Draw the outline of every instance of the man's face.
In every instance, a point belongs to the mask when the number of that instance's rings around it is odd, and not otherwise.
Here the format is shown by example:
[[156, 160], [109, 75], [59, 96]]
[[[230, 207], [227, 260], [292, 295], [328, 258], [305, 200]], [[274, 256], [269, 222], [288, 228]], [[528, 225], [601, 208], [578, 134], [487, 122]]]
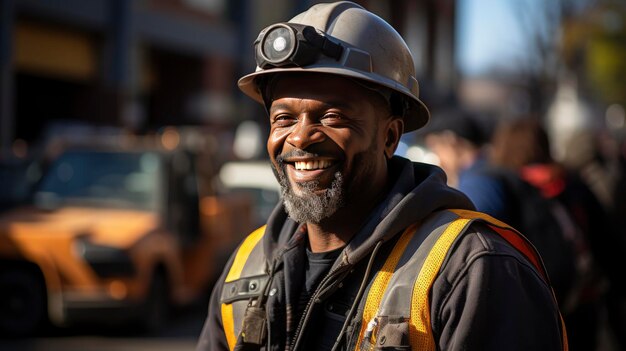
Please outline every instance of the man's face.
[[270, 112], [271, 129], [267, 145], [273, 168], [281, 185], [286, 209], [290, 216], [298, 222], [319, 223], [343, 208], [352, 208], [357, 211], [369, 202], [376, 201], [375, 197], [382, 191], [386, 182], [386, 153], [391, 156], [398, 140], [388, 142], [390, 133], [396, 140], [402, 132], [402, 122], [399, 132], [389, 133], [389, 125], [394, 123], [384, 99], [378, 94], [347, 79], [325, 75], [302, 75], [280, 77], [272, 89]]

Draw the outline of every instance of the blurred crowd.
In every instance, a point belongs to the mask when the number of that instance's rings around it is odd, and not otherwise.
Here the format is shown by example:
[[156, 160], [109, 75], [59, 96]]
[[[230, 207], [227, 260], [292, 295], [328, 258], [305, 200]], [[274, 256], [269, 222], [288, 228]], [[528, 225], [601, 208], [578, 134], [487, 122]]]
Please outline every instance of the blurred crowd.
[[626, 349], [626, 281], [621, 274], [626, 256], [626, 143], [624, 139], [601, 130], [582, 129], [568, 137], [559, 158], [555, 154], [554, 138], [548, 132], [543, 118], [530, 115], [493, 121], [460, 106], [433, 111], [431, 123], [418, 135], [422, 143], [435, 157], [436, 162], [445, 170], [449, 184], [466, 193], [480, 212], [485, 212], [519, 229], [540, 252], [553, 285], [568, 329], [570, 350]]

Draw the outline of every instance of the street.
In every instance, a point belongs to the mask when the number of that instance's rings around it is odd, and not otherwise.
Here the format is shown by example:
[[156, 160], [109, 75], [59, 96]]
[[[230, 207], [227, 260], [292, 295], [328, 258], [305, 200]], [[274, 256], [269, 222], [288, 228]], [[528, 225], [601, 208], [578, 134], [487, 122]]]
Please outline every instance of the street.
[[206, 314], [205, 304], [199, 304], [177, 313], [171, 320], [167, 326], [157, 333], [145, 333], [108, 328], [104, 329], [93, 326], [77, 327], [67, 329], [49, 328], [36, 337], [24, 339], [0, 339], [0, 351], [133, 351], [159, 351], [163, 350], [190, 351], [195, 349], [196, 342], [201, 330]]

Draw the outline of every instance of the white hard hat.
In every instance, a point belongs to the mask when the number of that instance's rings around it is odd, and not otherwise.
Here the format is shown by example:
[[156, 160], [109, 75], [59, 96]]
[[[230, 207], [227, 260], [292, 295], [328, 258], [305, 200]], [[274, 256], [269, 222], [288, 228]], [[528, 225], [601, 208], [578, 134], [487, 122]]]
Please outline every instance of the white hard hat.
[[404, 120], [405, 132], [417, 129], [425, 125], [429, 119], [429, 111], [419, 98], [419, 86], [415, 76], [414, 61], [406, 44], [400, 35], [385, 21], [357, 4], [347, 1], [331, 3], [317, 4], [285, 23], [278, 23], [263, 29], [255, 42], [255, 50], [257, 65], [256, 71], [241, 78], [237, 84], [244, 93], [260, 103], [264, 103], [264, 78], [278, 74], [301, 72], [313, 72], [337, 75], [352, 78], [390, 90], [395, 97], [392, 101], [394, 111], [400, 111]]

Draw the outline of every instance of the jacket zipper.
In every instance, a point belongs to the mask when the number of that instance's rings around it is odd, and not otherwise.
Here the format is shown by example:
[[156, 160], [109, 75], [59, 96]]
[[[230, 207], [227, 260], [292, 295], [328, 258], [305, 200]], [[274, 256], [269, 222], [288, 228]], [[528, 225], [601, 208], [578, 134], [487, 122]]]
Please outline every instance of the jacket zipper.
[[[262, 294], [259, 298], [260, 306], [266, 308], [264, 305], [267, 301], [268, 296], [268, 292], [271, 288], [273, 281], [275, 273], [278, 268], [283, 261], [278, 258], [282, 257], [279, 255], [273, 259], [270, 267], [269, 276], [268, 282]], [[269, 351], [270, 347], [269, 346], [272, 335], [271, 334], [271, 328], [267, 327], [267, 332], [266, 347]], [[265, 315], [267, 326], [271, 325], [270, 324], [269, 317], [266, 310]], [[280, 254], [282, 255], [282, 251]]]
[[[330, 272], [319, 284], [315, 292], [307, 304], [303, 313], [303, 317], [301, 318], [292, 343], [290, 351], [296, 351], [296, 347], [299, 346], [299, 343], [302, 336], [301, 334], [302, 330], [310, 317], [310, 313], [311, 307], [315, 302], [328, 281], [336, 275], [343, 269], [350, 267], [348, 264], [340, 264], [335, 270]], [[350, 319], [353, 318], [354, 309], [358, 304], [366, 287], [366, 283], [378, 252], [383, 243], [382, 241], [376, 242], [376, 244], [370, 255], [362, 281], [349, 314], [346, 316], [346, 320], [334, 345], [332, 350], [336, 350]]]
[[343, 265], [339, 265], [335, 270], [328, 273], [325, 278], [321, 281], [313, 295], [309, 300], [304, 310], [299, 322], [298, 326], [294, 335], [293, 341], [290, 348], [291, 351], [295, 351], [301, 339], [302, 335], [302, 330], [307, 323], [310, 316], [310, 312], [313, 305], [317, 299], [320, 292], [325, 286], [329, 280], [340, 273], [341, 269], [347, 267]]

